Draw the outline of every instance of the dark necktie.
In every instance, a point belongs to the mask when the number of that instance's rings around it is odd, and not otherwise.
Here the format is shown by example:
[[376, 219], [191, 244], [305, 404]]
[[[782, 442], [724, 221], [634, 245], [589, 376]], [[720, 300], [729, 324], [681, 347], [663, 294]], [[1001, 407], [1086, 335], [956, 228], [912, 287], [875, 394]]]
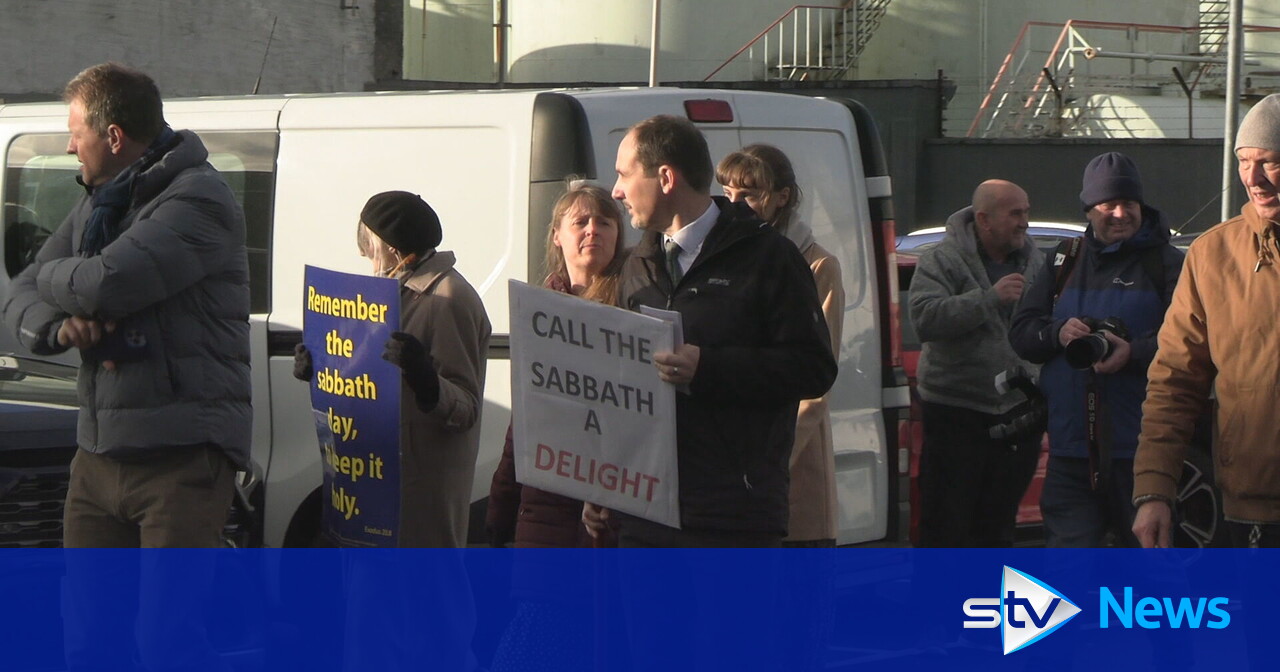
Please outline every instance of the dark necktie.
[[667, 271], [672, 281], [673, 285], [678, 285], [683, 276], [683, 272], [679, 262], [679, 256], [683, 249], [672, 239], [667, 239], [664, 244]]

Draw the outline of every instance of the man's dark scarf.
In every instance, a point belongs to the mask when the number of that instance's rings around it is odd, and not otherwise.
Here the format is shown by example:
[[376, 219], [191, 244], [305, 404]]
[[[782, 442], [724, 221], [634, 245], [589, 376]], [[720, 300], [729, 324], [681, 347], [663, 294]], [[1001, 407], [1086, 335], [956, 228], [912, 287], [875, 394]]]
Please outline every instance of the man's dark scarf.
[[82, 257], [94, 257], [120, 235], [119, 223], [128, 210], [131, 202], [134, 183], [137, 176], [149, 168], [181, 141], [179, 136], [169, 127], [165, 126], [141, 157], [129, 166], [108, 183], [97, 187], [85, 187], [91, 194], [93, 208], [83, 235], [78, 253]]

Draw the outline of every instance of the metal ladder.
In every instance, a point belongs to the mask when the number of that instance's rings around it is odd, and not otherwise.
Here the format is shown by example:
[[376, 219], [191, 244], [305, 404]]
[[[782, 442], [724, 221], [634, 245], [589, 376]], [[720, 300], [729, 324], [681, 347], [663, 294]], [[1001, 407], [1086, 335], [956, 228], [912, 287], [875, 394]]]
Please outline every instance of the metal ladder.
[[[855, 24], [853, 40], [845, 40], [843, 44], [845, 51], [843, 60], [830, 59], [833, 62], [840, 62], [846, 64], [841, 68], [825, 73], [824, 79], [840, 79], [857, 67], [858, 59], [874, 35], [887, 11], [890, 0], [850, 0], [844, 4], [854, 10], [844, 15]], [[843, 31], [844, 26], [837, 26], [837, 32]]]

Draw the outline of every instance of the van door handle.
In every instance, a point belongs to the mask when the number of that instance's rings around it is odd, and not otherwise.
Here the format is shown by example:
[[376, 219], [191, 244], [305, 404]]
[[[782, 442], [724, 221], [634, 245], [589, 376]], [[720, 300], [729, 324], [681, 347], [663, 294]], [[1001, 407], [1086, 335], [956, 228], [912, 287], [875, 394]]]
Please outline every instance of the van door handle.
[[302, 343], [302, 330], [281, 330], [279, 331], [268, 331], [267, 340], [267, 349], [269, 357], [282, 356], [293, 357], [296, 344]]

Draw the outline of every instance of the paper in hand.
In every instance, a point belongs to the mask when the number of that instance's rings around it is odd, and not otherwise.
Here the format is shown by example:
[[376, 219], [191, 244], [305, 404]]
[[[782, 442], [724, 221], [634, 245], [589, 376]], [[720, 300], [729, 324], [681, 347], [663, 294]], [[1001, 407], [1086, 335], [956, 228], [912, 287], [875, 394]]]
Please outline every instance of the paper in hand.
[[[677, 311], [666, 310], [642, 305], [639, 311], [643, 315], [659, 319], [672, 325], [673, 331], [673, 349], [678, 349], [683, 343], [683, 328], [682, 315]], [[688, 384], [678, 384], [675, 389], [685, 394], [690, 394], [690, 390]]]

